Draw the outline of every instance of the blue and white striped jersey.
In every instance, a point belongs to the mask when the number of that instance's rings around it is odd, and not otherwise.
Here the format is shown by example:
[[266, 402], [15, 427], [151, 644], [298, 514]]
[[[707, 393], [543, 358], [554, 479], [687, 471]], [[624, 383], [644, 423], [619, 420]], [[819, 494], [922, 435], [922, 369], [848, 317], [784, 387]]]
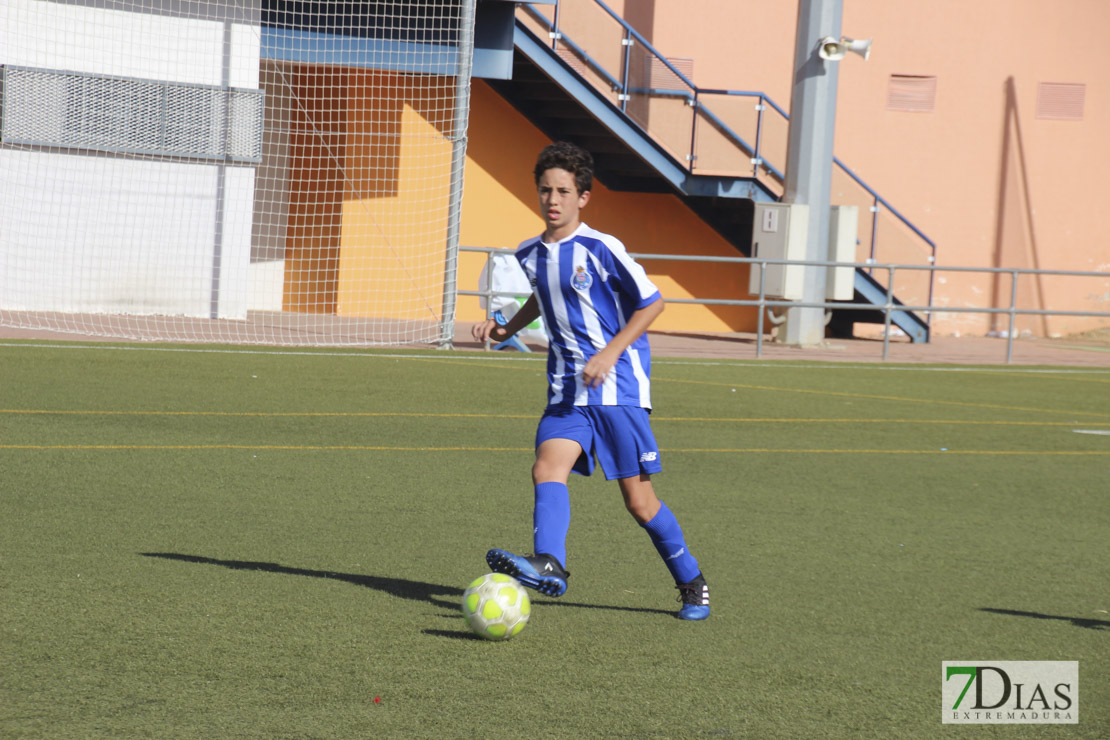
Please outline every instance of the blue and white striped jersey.
[[546, 244], [538, 237], [525, 241], [518, 247], [516, 254], [538, 298], [549, 340], [548, 373], [548, 406], [623, 405], [650, 408], [650, 348], [646, 334], [639, 337], [626, 349], [604, 382], [592, 389], [583, 381], [582, 371], [589, 359], [603, 348], [622, 329], [633, 312], [661, 299], [660, 291], [648, 278], [643, 268], [630, 257], [621, 241], [582, 223], [572, 235], [555, 244]]

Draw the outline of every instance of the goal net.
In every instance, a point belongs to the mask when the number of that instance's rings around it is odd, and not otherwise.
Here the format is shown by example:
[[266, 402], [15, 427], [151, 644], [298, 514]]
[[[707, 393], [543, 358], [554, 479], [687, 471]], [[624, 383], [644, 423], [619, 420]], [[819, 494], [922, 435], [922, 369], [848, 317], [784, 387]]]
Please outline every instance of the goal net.
[[0, 0], [0, 326], [144, 340], [312, 345], [436, 344], [450, 341], [475, 0], [316, 2], [293, 0]]

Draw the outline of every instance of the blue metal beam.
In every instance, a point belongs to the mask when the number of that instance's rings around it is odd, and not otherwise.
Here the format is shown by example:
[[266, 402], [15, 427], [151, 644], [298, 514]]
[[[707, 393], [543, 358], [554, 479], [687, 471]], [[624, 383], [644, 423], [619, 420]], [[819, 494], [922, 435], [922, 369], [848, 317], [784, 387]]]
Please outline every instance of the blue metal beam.
[[[866, 301], [880, 309], [887, 304], [887, 289], [862, 269], [857, 268], [855, 275], [854, 288]], [[911, 312], [903, 310], [891, 310], [891, 322], [904, 331], [911, 340], [916, 343], [929, 341], [929, 328], [921, 319]], [[896, 298], [892, 300], [895, 305], [902, 305]], [[849, 316], [853, 315], [856, 311], [848, 311]]]
[[366, 68], [399, 72], [411, 72], [442, 75], [456, 75], [458, 70], [458, 49], [452, 45], [412, 42], [299, 29], [283, 28], [261, 25], [261, 58], [296, 62]]

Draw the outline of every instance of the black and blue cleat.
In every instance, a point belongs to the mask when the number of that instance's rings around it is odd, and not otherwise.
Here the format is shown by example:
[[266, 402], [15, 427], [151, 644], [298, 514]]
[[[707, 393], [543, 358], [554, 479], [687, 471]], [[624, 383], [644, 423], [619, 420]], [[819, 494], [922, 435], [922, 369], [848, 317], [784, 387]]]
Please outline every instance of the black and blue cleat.
[[569, 574], [555, 558], [548, 555], [521, 556], [496, 548], [487, 553], [486, 560], [491, 570], [511, 576], [526, 586], [548, 596], [555, 597], [563, 595], [566, 591]]

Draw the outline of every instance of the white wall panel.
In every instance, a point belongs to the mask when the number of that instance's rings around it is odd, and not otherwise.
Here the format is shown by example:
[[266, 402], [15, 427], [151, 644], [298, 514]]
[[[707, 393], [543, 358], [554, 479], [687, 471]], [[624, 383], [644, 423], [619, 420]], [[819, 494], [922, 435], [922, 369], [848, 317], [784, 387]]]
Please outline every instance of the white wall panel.
[[[208, 317], [211, 311], [213, 254], [217, 204], [218, 166], [104, 158], [26, 151], [0, 151], [0, 190], [9, 196], [0, 200], [0, 308], [19, 310], [166, 315]], [[221, 318], [244, 318], [250, 246], [250, 201], [253, 190], [253, 169], [229, 167], [221, 262]]]

